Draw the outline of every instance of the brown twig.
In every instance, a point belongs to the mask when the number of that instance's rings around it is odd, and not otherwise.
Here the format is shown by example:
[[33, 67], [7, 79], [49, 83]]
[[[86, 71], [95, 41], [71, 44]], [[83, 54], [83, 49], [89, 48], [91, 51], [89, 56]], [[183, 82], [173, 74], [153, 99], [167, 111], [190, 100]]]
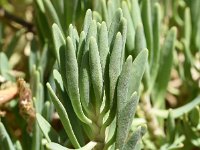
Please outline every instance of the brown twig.
[[0, 6], [0, 20], [4, 20], [5, 21], [11, 26], [14, 28], [17, 28], [10, 23], [13, 22], [18, 24], [24, 27], [30, 32], [36, 33], [35, 32], [34, 25], [31, 23], [24, 20], [23, 19], [16, 16], [8, 12], [3, 8]]
[[18, 93], [18, 89], [16, 85], [13, 86], [3, 90], [0, 90], [0, 105], [1, 105], [8, 102], [14, 98], [17, 94]]
[[159, 123], [157, 119], [152, 113], [152, 108], [149, 95], [150, 94], [144, 93], [142, 97], [141, 96], [141, 100], [142, 102], [141, 107], [145, 115], [146, 121], [147, 119], [147, 123], [148, 129], [149, 131], [152, 136], [153, 140], [156, 140], [164, 138], [164, 133], [162, 129], [160, 128]]

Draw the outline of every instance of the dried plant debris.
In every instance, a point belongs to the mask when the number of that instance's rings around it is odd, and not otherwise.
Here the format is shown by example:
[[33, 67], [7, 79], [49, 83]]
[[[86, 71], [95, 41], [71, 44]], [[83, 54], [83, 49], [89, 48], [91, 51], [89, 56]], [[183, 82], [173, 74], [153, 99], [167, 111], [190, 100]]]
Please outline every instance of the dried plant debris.
[[19, 78], [17, 82], [18, 84], [19, 100], [19, 108], [21, 116], [26, 120], [28, 125], [27, 127], [27, 131], [30, 132], [32, 131], [32, 129], [35, 119], [35, 109], [33, 105], [32, 96], [31, 90], [30, 89], [26, 82], [23, 80], [25, 79]]

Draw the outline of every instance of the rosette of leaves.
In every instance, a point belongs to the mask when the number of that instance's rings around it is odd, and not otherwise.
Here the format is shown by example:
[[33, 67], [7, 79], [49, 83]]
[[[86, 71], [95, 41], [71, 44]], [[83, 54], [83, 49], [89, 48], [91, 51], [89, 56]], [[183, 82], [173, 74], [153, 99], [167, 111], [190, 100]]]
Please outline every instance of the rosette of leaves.
[[140, 83], [145, 69], [148, 53], [147, 49], [142, 50], [134, 59], [131, 55], [126, 58], [124, 50], [127, 31], [127, 24], [126, 20], [123, 16], [121, 9], [118, 9], [115, 13], [109, 28], [105, 22], [100, 23], [93, 20], [91, 10], [87, 11], [84, 22], [83, 29], [79, 36], [74, 26], [70, 25], [69, 28], [67, 37], [65, 37], [62, 31], [57, 24], [53, 24], [52, 28], [56, 57], [57, 55], [57, 61], [58, 69], [54, 70], [53, 72], [56, 88], [56, 94], [55, 92], [49, 83], [47, 83], [49, 94], [58, 114], [68, 137], [65, 142], [59, 141], [59, 136], [51, 126], [41, 115], [37, 114], [37, 121], [47, 141], [46, 145], [48, 149], [66, 149], [70, 148], [87, 150], [92, 149], [128, 149], [132, 150], [140, 147], [140, 141], [146, 129], [145, 126], [139, 126], [134, 133], [130, 130], [131, 126], [138, 102], [139, 98], [138, 92]]

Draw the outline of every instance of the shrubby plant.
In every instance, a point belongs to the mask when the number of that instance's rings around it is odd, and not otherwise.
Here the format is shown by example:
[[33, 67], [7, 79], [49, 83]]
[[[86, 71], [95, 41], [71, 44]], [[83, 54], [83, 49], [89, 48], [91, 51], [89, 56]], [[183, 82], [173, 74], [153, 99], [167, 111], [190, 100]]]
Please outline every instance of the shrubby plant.
[[122, 150], [131, 149], [186, 149], [198, 149], [200, 145], [199, 141], [200, 113], [199, 107], [200, 69], [199, 65], [200, 55], [199, 51], [200, 27], [200, 9], [200, 2], [196, 0], [163, 1], [153, 0], [76, 0], [72, 1], [60, 0], [25, 0], [19, 3], [6, 0], [0, 2], [0, 109], [0, 150], [20, 150], [28, 148], [34, 150], [55, 149], [81, 149], [85, 150], [96, 149], [117, 149]]

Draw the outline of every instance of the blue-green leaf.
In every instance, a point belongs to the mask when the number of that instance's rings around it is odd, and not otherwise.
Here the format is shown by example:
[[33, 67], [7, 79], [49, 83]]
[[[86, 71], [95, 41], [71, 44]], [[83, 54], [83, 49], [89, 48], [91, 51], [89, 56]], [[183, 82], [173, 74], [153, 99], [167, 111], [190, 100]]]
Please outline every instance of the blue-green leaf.
[[152, 25], [151, 10], [151, 1], [149, 0], [143, 0], [142, 2], [142, 6], [141, 11], [144, 30], [145, 35], [147, 44], [147, 47], [150, 52], [149, 58], [150, 62], [149, 60], [150, 64], [153, 60], [153, 38]]
[[131, 10], [131, 14], [133, 22], [135, 29], [137, 28], [135, 27], [139, 26], [137, 25], [142, 23], [141, 15], [140, 10], [140, 9], [139, 5], [138, 0], [132, 0], [131, 3], [132, 1], [131, 5], [132, 3], [131, 7], [132, 6]]
[[47, 83], [47, 87], [52, 101], [59, 115], [64, 128], [66, 132], [67, 133], [70, 140], [74, 146], [74, 147], [79, 148], [80, 146], [76, 138], [71, 125], [70, 122], [68, 115], [64, 107], [60, 101], [55, 94], [51, 87], [49, 83]]
[[121, 70], [120, 67], [121, 69], [121, 64], [120, 64], [122, 57], [121, 59], [122, 45], [122, 36], [120, 32], [118, 32], [116, 36], [116, 37], [113, 48], [110, 58], [109, 69], [109, 73], [110, 89], [110, 105], [114, 104], [113, 103], [116, 91], [116, 87], [119, 75], [120, 75]]
[[86, 117], [82, 109], [81, 103], [80, 101], [79, 84], [78, 67], [75, 51], [72, 41], [70, 37], [67, 37], [67, 42], [66, 59], [66, 74], [68, 89], [68, 94], [70, 98], [72, 105], [77, 116], [80, 120], [87, 124], [90, 124], [91, 122], [91, 120]]
[[63, 51], [60, 49], [64, 49], [66, 48], [66, 44], [64, 36], [61, 30], [60, 30], [58, 25], [54, 23], [52, 26], [53, 38], [55, 49], [55, 53], [57, 58], [58, 64], [59, 66], [60, 64], [60, 51]]
[[61, 26], [57, 13], [54, 7], [51, 2], [52, 1], [47, 0], [43, 0], [44, 4], [43, 2], [45, 9], [46, 15], [48, 19], [49, 23], [49, 25], [53, 25], [51, 24], [56, 23], [59, 27], [60, 28], [62, 29]]
[[0, 122], [0, 146], [1, 150], [15, 150], [15, 148], [6, 130], [2, 122]]
[[123, 1], [122, 4], [122, 9], [124, 17], [126, 18], [128, 23], [127, 24], [127, 39], [126, 44], [128, 52], [128, 54], [132, 54], [133, 49], [134, 51], [135, 43], [135, 31], [133, 23], [129, 10], [127, 3], [128, 2]]
[[124, 150], [137, 150], [136, 147], [136, 146], [140, 141], [142, 137], [146, 132], [147, 128], [146, 126], [141, 126], [137, 128], [137, 129], [131, 136], [125, 145], [123, 149]]
[[172, 66], [173, 58], [173, 53], [175, 44], [176, 36], [176, 29], [174, 26], [168, 33], [164, 43], [161, 49], [161, 55], [160, 60], [161, 60], [159, 69], [155, 85], [154, 95], [155, 94], [154, 100], [154, 104], [159, 107], [160, 106], [164, 107], [163, 106], [164, 102], [163, 102], [169, 79], [170, 79], [170, 75]]
[[84, 24], [83, 29], [83, 31], [87, 34], [91, 23], [92, 21], [92, 13], [90, 9], [88, 9], [85, 16], [84, 22], [83, 26]]
[[97, 108], [95, 109], [99, 109], [100, 112], [100, 106], [102, 102], [103, 98], [103, 81], [102, 70], [101, 66], [99, 53], [97, 43], [95, 38], [93, 37], [91, 37], [89, 49], [89, 61], [91, 77], [92, 84], [96, 100], [96, 106]]
[[146, 68], [146, 66], [148, 59], [148, 51], [149, 50], [145, 49], [141, 51], [134, 60], [132, 66], [133, 70], [132, 68], [131, 76], [129, 82], [130, 82], [128, 90], [128, 99], [132, 94], [132, 93], [136, 91], [137, 92], [139, 92], [139, 89], [140, 83], [142, 79], [142, 77]]
[[119, 8], [116, 12], [112, 20], [111, 24], [109, 28], [108, 39], [108, 45], [111, 46], [111, 43], [114, 42], [114, 38], [115, 40], [114, 36], [115, 38], [118, 31], [119, 33], [120, 22], [122, 18], [122, 10]]
[[123, 149], [124, 145], [125, 144], [128, 137], [129, 132], [132, 121], [135, 113], [138, 102], [138, 97], [136, 92], [134, 92], [131, 97], [127, 102], [124, 102], [124, 104], [118, 103], [118, 105], [121, 105], [121, 108], [117, 110], [117, 125], [116, 142], [116, 148], [121, 149]]
[[46, 144], [47, 148], [50, 150], [92, 150], [97, 144], [98, 143], [92, 141], [90, 142], [83, 147], [76, 149], [70, 149], [62, 146], [62, 145], [52, 142]]
[[37, 113], [36, 116], [37, 122], [44, 135], [48, 142], [55, 141], [53, 142], [57, 142], [59, 141], [59, 137], [57, 133], [52, 127], [41, 115]]

